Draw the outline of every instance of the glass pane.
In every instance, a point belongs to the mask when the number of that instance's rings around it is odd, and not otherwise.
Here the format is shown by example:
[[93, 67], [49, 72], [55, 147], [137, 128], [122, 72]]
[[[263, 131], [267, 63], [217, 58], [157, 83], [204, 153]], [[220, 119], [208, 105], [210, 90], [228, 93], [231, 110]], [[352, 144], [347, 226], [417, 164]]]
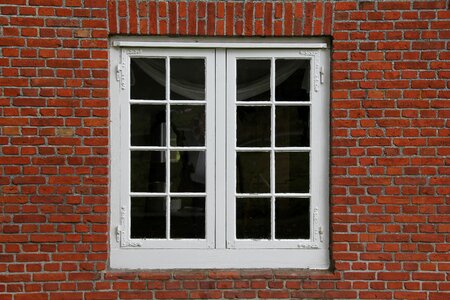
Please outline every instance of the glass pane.
[[270, 147], [271, 143], [271, 107], [253, 107], [241, 106], [237, 108], [237, 147]]
[[277, 193], [309, 193], [309, 152], [281, 152], [275, 154], [275, 175], [276, 179], [275, 184], [275, 189]]
[[166, 238], [166, 199], [163, 197], [153, 198], [147, 197], [143, 198], [133, 197], [131, 199], [131, 238]]
[[205, 59], [172, 58], [170, 59], [170, 98], [173, 100], [205, 100]]
[[309, 107], [297, 106], [278, 106], [276, 109], [276, 134], [275, 143], [277, 147], [282, 147], [309, 146]]
[[236, 171], [237, 177], [236, 188], [238, 193], [266, 193], [270, 192], [270, 152], [237, 152], [237, 167]]
[[158, 100], [166, 100], [166, 93], [165, 89], [166, 83], [166, 73], [165, 58], [131, 58], [130, 79], [131, 99]]
[[166, 114], [164, 105], [131, 105], [131, 146], [165, 146], [165, 126]]
[[237, 62], [237, 95], [236, 97], [238, 101], [266, 101], [270, 100], [270, 72], [271, 60], [249, 60], [239, 59]]
[[165, 151], [131, 151], [131, 192], [165, 192], [166, 173], [165, 164]]
[[270, 198], [244, 198], [246, 199], [236, 198], [236, 237], [239, 239], [270, 239], [271, 235], [271, 209]]
[[171, 151], [171, 192], [205, 192], [205, 151]]
[[277, 198], [275, 204], [275, 239], [310, 239], [310, 222], [309, 203], [309, 199], [293, 198], [294, 199], [284, 198]]
[[205, 239], [205, 198], [171, 198], [171, 217], [170, 222], [171, 238], [190, 238]]
[[309, 60], [277, 59], [275, 63], [276, 69], [275, 74], [276, 86], [275, 97], [276, 101], [309, 101], [309, 93], [310, 81], [309, 77], [310, 71], [310, 67]]
[[172, 133], [176, 135], [171, 137], [171, 146], [205, 146], [205, 106], [171, 105], [171, 125]]

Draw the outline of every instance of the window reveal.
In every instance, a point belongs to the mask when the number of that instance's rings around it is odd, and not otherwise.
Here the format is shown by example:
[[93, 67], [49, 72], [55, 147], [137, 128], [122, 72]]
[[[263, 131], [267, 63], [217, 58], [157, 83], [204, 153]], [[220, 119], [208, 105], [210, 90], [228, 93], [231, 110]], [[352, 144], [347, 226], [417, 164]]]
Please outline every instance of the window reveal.
[[[129, 80], [125, 85], [120, 81], [120, 133], [120, 196], [118, 200], [121, 205], [116, 247], [120, 253], [127, 249], [163, 255], [162, 251], [178, 253], [184, 249], [197, 249], [197, 253], [230, 257], [230, 262], [224, 267], [255, 267], [251, 264], [237, 263], [242, 255], [253, 255], [263, 262], [265, 254], [254, 249], [272, 249], [282, 255], [310, 249], [322, 249], [324, 228], [319, 222], [319, 207], [325, 210], [324, 200], [317, 197], [317, 189], [324, 188], [314, 178], [323, 177], [323, 166], [313, 165], [324, 162], [324, 141], [316, 142], [314, 110], [322, 110], [317, 98], [324, 97], [317, 93], [317, 52], [288, 50], [200, 49], [135, 49], [121, 51], [121, 81]], [[196, 263], [177, 264], [156, 262], [143, 265], [162, 267], [196, 267]], [[200, 249], [207, 249], [218, 254], [204, 253]], [[310, 266], [308, 262], [299, 262], [299, 266]], [[225, 191], [225, 195], [219, 195], [216, 191]]]

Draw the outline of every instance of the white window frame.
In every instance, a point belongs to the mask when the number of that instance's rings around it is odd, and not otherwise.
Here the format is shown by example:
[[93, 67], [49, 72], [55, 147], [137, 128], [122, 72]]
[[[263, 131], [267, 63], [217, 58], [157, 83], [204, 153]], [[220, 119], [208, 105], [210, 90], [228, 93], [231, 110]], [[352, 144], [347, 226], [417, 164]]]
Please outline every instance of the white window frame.
[[[226, 268], [284, 268], [329, 269], [329, 263], [329, 162], [329, 68], [330, 64], [329, 47], [325, 41], [318, 39], [295, 41], [291, 39], [250, 39], [246, 41], [239, 39], [176, 39], [127, 37], [113, 39], [110, 50], [111, 138], [111, 186], [110, 267], [135, 269]], [[207, 180], [206, 189], [206, 240], [141, 240], [129, 238], [129, 184], [128, 165], [130, 148], [129, 141], [129, 95], [128, 70], [131, 57], [166, 56], [182, 57], [206, 57], [207, 72], [206, 93], [207, 104], [206, 123]], [[235, 93], [234, 64], [229, 62], [238, 57], [277, 57], [306, 59], [310, 61], [310, 103], [301, 104], [310, 107], [310, 171], [310, 193], [302, 196], [310, 197], [310, 223], [311, 238], [307, 240], [274, 240], [268, 241], [236, 240], [234, 224], [235, 182], [235, 146], [233, 142], [235, 129]], [[216, 60], [213, 66], [207, 62]]]

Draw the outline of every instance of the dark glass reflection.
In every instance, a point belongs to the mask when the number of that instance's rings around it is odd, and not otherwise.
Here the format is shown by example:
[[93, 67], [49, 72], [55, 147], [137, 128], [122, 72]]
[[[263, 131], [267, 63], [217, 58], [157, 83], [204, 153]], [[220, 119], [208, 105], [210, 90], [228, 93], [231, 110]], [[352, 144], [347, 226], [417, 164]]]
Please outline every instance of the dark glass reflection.
[[165, 192], [166, 173], [165, 162], [165, 151], [131, 151], [131, 192]]
[[171, 198], [171, 206], [170, 215], [171, 213], [170, 224], [171, 238], [181, 238], [190, 239], [194, 238], [201, 239], [205, 238], [205, 198], [186, 198]]
[[174, 58], [170, 58], [170, 98], [173, 100], [205, 100], [205, 59]]
[[310, 239], [310, 222], [309, 199], [295, 198], [277, 198], [275, 204], [275, 239]]
[[309, 146], [309, 107], [297, 106], [278, 106], [276, 109], [276, 116], [275, 145], [278, 147], [290, 147], [301, 146], [305, 147]]
[[166, 85], [166, 73], [165, 58], [131, 58], [130, 77], [130, 87], [131, 99], [154, 100], [166, 100], [166, 95], [165, 87]]
[[163, 197], [147, 197], [143, 198], [133, 197], [131, 199], [131, 238], [166, 238], [166, 199]]
[[310, 71], [309, 70], [309, 60], [277, 59], [275, 63], [275, 78], [276, 82], [275, 97], [275, 101], [309, 101], [309, 87], [310, 83], [309, 78]]
[[271, 209], [270, 198], [236, 198], [236, 237], [239, 239], [270, 239], [271, 235]]
[[164, 127], [166, 116], [164, 105], [131, 105], [131, 146], [165, 146], [165, 125]]
[[205, 146], [205, 106], [171, 105], [171, 128], [176, 136], [171, 139], [171, 146]]
[[171, 154], [171, 192], [205, 192], [205, 151], [172, 151]]
[[270, 76], [271, 60], [251, 60], [239, 59], [237, 62], [237, 92], [236, 99], [239, 101], [266, 101], [270, 100]]
[[236, 154], [237, 162], [236, 160], [237, 165], [236, 174], [237, 178], [236, 187], [238, 193], [266, 193], [270, 192], [270, 152], [239, 152]]
[[275, 191], [278, 193], [309, 193], [309, 152], [280, 152], [275, 154]]
[[237, 147], [270, 147], [271, 143], [271, 107], [253, 107], [241, 106], [237, 108]]

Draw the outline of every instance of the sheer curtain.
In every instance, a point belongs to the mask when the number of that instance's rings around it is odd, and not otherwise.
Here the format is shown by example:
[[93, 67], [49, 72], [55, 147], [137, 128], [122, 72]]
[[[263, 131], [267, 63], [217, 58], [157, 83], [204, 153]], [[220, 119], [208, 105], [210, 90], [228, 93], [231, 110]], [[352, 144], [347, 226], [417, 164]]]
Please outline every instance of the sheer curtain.
[[[270, 76], [264, 76], [248, 82], [240, 86], [237, 97], [238, 100], [241, 101], [266, 92], [270, 86]], [[204, 95], [203, 86], [188, 81], [171, 78], [171, 89], [178, 94], [186, 97], [189, 99], [202, 99]], [[139, 68], [158, 83], [164, 86], [166, 81], [165, 74], [165, 70], [150, 60], [143, 58], [137, 58], [133, 60]], [[300, 68], [305, 68], [307, 61], [303, 60], [293, 60], [292, 63], [286, 65], [276, 70], [276, 86], [281, 84]], [[309, 76], [304, 76], [303, 81], [301, 84], [304, 89], [309, 90]], [[134, 75], [131, 71], [131, 85], [134, 85]]]

